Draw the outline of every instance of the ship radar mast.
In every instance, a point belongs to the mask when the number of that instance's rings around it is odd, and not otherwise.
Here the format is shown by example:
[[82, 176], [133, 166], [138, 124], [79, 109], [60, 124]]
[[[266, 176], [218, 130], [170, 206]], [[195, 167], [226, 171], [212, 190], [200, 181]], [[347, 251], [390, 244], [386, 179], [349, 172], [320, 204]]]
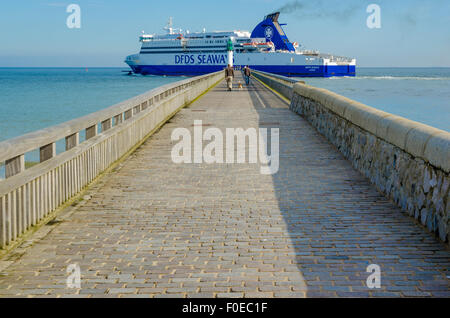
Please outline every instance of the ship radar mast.
[[173, 27], [173, 19], [174, 18], [170, 17], [169, 18], [167, 25], [164, 29], [165, 30], [171, 35], [172, 34], [174, 34]]

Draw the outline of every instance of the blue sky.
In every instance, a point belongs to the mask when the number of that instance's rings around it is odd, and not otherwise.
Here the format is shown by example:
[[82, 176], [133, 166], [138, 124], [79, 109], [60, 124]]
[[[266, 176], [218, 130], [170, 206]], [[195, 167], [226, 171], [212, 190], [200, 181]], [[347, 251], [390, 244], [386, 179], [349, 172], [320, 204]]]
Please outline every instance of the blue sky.
[[[397, 66], [450, 67], [450, 0], [348, 0], [344, 1], [334, 0], [283, 1], [277, 0], [172, 0], [168, 1], [136, 0], [72, 0], [68, 1], [54, 0], [23, 0], [19, 1], [2, 1], [0, 13], [0, 66], [67, 66], [71, 67], [126, 66], [123, 62], [124, 57], [139, 50], [138, 36], [142, 30], [151, 33], [160, 33], [167, 22], [169, 16], [173, 16], [175, 26], [193, 31], [208, 30], [251, 30], [267, 14], [284, 7], [280, 22], [289, 24], [284, 27], [291, 41], [297, 41], [307, 48], [340, 55], [356, 57], [359, 66]], [[66, 8], [71, 2], [81, 6], [81, 29], [69, 29], [66, 25]], [[381, 6], [381, 29], [369, 29], [366, 25], [366, 8], [371, 2]]]

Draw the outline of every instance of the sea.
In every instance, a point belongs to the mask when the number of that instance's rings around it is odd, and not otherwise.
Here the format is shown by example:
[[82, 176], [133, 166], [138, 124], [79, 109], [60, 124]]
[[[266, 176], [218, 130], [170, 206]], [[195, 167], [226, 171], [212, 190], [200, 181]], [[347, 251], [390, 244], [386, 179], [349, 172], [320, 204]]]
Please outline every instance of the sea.
[[313, 86], [324, 88], [362, 103], [372, 107], [450, 132], [450, 68], [362, 68], [357, 68], [357, 75], [353, 77], [307, 78], [300, 79]]
[[[172, 77], [127, 75], [126, 68], [0, 68], [0, 141], [5, 140], [60, 123], [100, 110], [159, 86], [184, 79], [184, 77]], [[357, 77], [309, 78], [300, 78], [308, 84], [330, 90], [373, 107], [450, 132], [450, 68], [362, 68], [357, 68]], [[26, 161], [38, 161], [37, 151], [26, 155]], [[63, 151], [64, 145], [62, 140], [57, 143], [57, 152]], [[2, 174], [0, 166], [0, 179]]]

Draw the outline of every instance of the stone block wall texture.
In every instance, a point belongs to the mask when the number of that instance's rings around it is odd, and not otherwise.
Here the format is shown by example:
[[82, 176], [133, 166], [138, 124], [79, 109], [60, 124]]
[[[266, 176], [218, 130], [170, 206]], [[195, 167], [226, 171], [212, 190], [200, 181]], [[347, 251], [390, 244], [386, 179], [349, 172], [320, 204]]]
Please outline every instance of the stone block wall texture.
[[449, 195], [450, 145], [450, 133], [416, 122], [375, 109], [326, 90], [302, 84], [294, 84], [290, 108], [307, 120], [322, 134], [362, 173], [382, 192], [411, 216], [413, 216], [431, 231], [437, 234], [441, 240], [448, 243], [450, 226], [449, 220], [450, 202]]

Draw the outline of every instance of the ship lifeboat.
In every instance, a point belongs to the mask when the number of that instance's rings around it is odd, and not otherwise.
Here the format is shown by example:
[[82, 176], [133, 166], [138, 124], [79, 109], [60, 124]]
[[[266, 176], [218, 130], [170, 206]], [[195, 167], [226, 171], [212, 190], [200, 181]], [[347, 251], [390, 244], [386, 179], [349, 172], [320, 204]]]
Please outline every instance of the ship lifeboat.
[[244, 48], [251, 49], [266, 49], [274, 47], [274, 44], [271, 42], [251, 42], [249, 43], [244, 43], [242, 44]]
[[262, 43], [258, 43], [258, 47], [263, 48], [268, 48], [270, 49], [274, 47], [274, 46], [273, 42], [269, 41], [270, 42]]

